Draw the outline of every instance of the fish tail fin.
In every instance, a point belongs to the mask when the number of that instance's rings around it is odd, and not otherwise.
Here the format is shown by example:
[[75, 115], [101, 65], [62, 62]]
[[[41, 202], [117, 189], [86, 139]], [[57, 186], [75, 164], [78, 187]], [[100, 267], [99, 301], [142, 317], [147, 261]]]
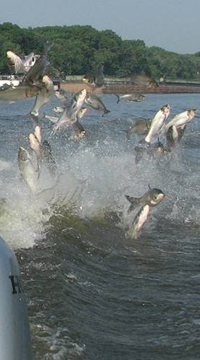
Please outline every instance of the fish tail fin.
[[136, 208], [139, 203], [139, 199], [134, 197], [128, 196], [130, 195], [125, 195], [126, 198], [131, 204], [127, 212], [128, 212], [128, 214]]
[[119, 95], [117, 94], [114, 95], [117, 97], [117, 103], [119, 103], [120, 99]]
[[111, 110], [105, 109], [103, 114], [102, 117], [106, 114], [111, 112], [109, 111]]

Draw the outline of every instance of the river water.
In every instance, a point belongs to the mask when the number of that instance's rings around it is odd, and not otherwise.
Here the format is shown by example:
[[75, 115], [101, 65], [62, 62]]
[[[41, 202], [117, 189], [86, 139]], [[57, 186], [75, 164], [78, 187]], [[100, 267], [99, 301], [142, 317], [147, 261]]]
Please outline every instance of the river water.
[[[199, 305], [200, 259], [200, 128], [198, 116], [189, 123], [181, 141], [171, 153], [155, 159], [146, 156], [136, 165], [134, 146], [143, 138], [133, 134], [128, 142], [125, 133], [134, 117], [152, 118], [159, 108], [168, 103], [171, 107], [171, 115], [193, 108], [199, 109], [200, 99], [198, 94], [166, 94], [159, 95], [149, 94], [142, 103], [120, 101], [118, 105], [116, 95], [102, 95], [101, 99], [111, 112], [102, 117], [100, 112], [90, 110], [82, 121], [87, 136], [79, 141], [70, 139], [70, 129], [51, 137], [52, 123], [42, 118], [43, 138], [50, 142], [60, 175], [54, 187], [45, 175], [40, 180], [41, 191], [50, 187], [49, 193], [43, 192], [39, 195], [32, 195], [20, 179], [17, 158], [19, 145], [29, 149], [27, 136], [34, 128], [34, 124], [27, 116], [33, 104], [33, 99], [9, 103], [1, 103], [0, 124], [0, 196], [1, 200], [0, 219], [1, 235], [14, 250], [20, 265], [28, 305], [34, 360], [69, 360], [74, 359], [97, 360], [152, 360], [199, 359], [200, 349], [200, 309]], [[135, 213], [127, 214], [129, 205], [124, 194], [139, 197], [148, 190], [148, 185], [161, 189], [166, 195], [163, 201], [153, 209], [138, 239], [134, 240], [126, 235]], [[53, 98], [42, 110], [50, 114], [54, 105], [59, 101]]]

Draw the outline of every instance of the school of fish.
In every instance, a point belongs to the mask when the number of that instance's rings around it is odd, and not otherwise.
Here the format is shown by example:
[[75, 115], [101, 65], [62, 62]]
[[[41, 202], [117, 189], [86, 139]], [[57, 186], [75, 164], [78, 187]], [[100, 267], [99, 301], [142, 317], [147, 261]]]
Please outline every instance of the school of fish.
[[[27, 187], [34, 194], [39, 194], [42, 190], [38, 184], [44, 167], [48, 170], [50, 176], [55, 182], [59, 175], [58, 168], [50, 145], [49, 140], [43, 140], [42, 120], [48, 119], [52, 125], [51, 138], [70, 127], [72, 131], [71, 139], [80, 140], [88, 134], [82, 124], [84, 116], [89, 109], [97, 111], [103, 116], [109, 114], [110, 110], [106, 108], [102, 100], [95, 92], [96, 89], [102, 87], [104, 84], [103, 66], [96, 70], [84, 75], [82, 81], [90, 87], [89, 91], [84, 88], [75, 94], [64, 90], [59, 86], [55, 88], [53, 82], [48, 74], [48, 53], [51, 46], [47, 41], [40, 56], [34, 56], [34, 51], [23, 59], [10, 50], [6, 54], [8, 65], [12, 73], [24, 75], [18, 86], [7, 85], [0, 88], [0, 101], [6, 101], [10, 102], [28, 98], [35, 97], [34, 104], [28, 115], [33, 121], [35, 126], [34, 130], [28, 135], [29, 145], [29, 149], [20, 146], [18, 152], [18, 163], [20, 176]], [[170, 153], [183, 136], [188, 124], [195, 116], [198, 110], [194, 109], [188, 109], [174, 116], [171, 120], [167, 121], [170, 115], [171, 108], [169, 104], [164, 104], [161, 108], [156, 110], [153, 119], [142, 119], [144, 118], [133, 119], [132, 124], [126, 132], [127, 141], [133, 133], [143, 137], [135, 147], [135, 167], [144, 156], [148, 156], [154, 159], [159, 156]], [[137, 240], [142, 228], [148, 219], [152, 208], [156, 207], [165, 197], [164, 193], [161, 189], [153, 188], [149, 186], [149, 190], [139, 197], [124, 195], [130, 204], [128, 211], [129, 215], [137, 209], [137, 213], [133, 218], [132, 224], [126, 235]], [[46, 114], [40, 116], [42, 107], [49, 102], [52, 96], [58, 97], [61, 106], [51, 109], [56, 115], [54, 116]], [[120, 100], [137, 102], [145, 100], [145, 95], [138, 93], [117, 95], [117, 104]], [[152, 86], [159, 86], [154, 80], [144, 75], [138, 75], [133, 76], [134, 83], [144, 83], [148, 88]], [[166, 142], [164, 146], [160, 141], [161, 136], [165, 136]]]

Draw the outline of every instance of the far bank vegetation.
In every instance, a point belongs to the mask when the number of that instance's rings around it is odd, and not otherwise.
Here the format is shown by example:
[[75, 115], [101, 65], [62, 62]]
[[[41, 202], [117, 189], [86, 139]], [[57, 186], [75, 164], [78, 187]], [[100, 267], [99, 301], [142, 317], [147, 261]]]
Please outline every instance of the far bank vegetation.
[[104, 67], [104, 74], [108, 76], [124, 77], [134, 73], [144, 73], [154, 78], [158, 79], [163, 78], [175, 80], [179, 79], [186, 80], [194, 80], [199, 81], [200, 77], [200, 52], [195, 54], [179, 54], [174, 52], [170, 52], [158, 47], [147, 47], [143, 40], [122, 40], [121, 37], [111, 30], [99, 31], [90, 26], [50, 26], [31, 28], [21, 28], [17, 25], [7, 22], [0, 25], [0, 74], [9, 74], [9, 70], [6, 62], [6, 51], [10, 50], [23, 57], [33, 51], [36, 54], [40, 54], [43, 48], [44, 41], [48, 40], [53, 44], [49, 53], [49, 59], [51, 66], [52, 75], [56, 77], [72, 75], [83, 75], [93, 69], [100, 68], [103, 63]]

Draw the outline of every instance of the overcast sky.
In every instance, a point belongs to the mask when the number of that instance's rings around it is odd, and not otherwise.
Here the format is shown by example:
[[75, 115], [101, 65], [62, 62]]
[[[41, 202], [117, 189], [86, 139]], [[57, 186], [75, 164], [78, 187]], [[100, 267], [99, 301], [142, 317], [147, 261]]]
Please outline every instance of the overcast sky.
[[29, 27], [61, 25], [90, 25], [98, 30], [111, 29], [123, 39], [138, 39], [143, 40], [147, 46], [158, 46], [170, 51], [186, 54], [200, 51], [200, 0], [27, 0], [2, 0], [0, 15], [0, 23], [9, 22], [19, 25], [21, 27]]

